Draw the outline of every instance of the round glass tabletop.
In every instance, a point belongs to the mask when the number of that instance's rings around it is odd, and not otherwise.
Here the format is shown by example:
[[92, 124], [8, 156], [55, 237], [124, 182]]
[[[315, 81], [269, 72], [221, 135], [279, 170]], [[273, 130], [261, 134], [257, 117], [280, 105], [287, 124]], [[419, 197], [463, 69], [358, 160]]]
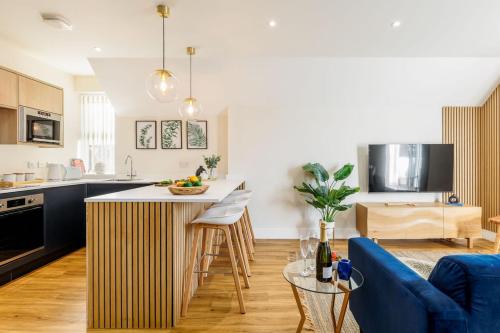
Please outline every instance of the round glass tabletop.
[[[316, 271], [309, 271], [310, 275], [307, 277], [302, 277], [300, 273], [304, 270], [304, 260], [298, 260], [298, 261], [292, 262], [285, 266], [283, 273], [284, 278], [291, 284], [298, 288], [308, 291], [325, 294], [338, 294], [353, 291], [362, 286], [364, 278], [360, 271], [353, 267], [351, 276], [349, 280], [342, 280], [338, 279], [338, 275], [334, 272], [332, 281], [325, 283], [316, 280]], [[314, 259], [307, 259], [307, 268], [315, 261]]]

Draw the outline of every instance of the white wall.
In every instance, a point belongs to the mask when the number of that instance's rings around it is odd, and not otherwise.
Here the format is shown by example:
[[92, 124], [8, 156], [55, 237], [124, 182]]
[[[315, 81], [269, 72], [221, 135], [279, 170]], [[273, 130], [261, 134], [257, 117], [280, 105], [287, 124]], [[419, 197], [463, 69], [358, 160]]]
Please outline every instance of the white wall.
[[[183, 125], [183, 149], [161, 149], [160, 134], [161, 125], [159, 121], [163, 120], [178, 119], [178, 117], [139, 117], [116, 117], [116, 138], [115, 159], [116, 173], [122, 175], [126, 174], [129, 170], [125, 168], [124, 161], [126, 154], [132, 156], [134, 164], [138, 177], [155, 177], [176, 179], [193, 175], [198, 167], [204, 163], [202, 156], [214, 153], [223, 153], [218, 147], [218, 137], [219, 129], [217, 116], [205, 116], [202, 118], [208, 121], [208, 150], [190, 150], [186, 149], [186, 124], [184, 120]], [[135, 148], [135, 120], [157, 120], [157, 149], [152, 150]], [[220, 174], [224, 175], [226, 171], [221, 162]], [[226, 156], [223, 156], [223, 158], [227, 163]]]
[[[228, 63], [225, 75], [233, 84], [227, 86], [226, 96], [230, 96], [228, 103], [231, 109], [229, 129], [229, 169], [231, 174], [240, 174], [246, 177], [248, 187], [256, 192], [250, 207], [257, 237], [272, 238], [295, 238], [301, 230], [316, 226], [318, 215], [303, 204], [302, 198], [291, 189], [303, 179], [302, 165], [311, 161], [321, 162], [328, 168], [335, 168], [346, 162], [354, 163], [357, 167], [349, 183], [362, 186], [362, 193], [352, 196], [350, 201], [434, 201], [438, 196], [434, 194], [367, 194], [367, 144], [372, 143], [441, 143], [441, 108], [445, 105], [479, 105], [496, 85], [500, 77], [500, 58], [467, 59], [405, 58], [357, 58], [317, 59], [253, 59]], [[355, 211], [351, 209], [337, 219], [338, 237], [347, 237], [355, 234]]]
[[[228, 109], [228, 150], [229, 174], [245, 176], [249, 188], [256, 192], [250, 207], [257, 236], [265, 238], [295, 238], [300, 231], [316, 225], [319, 216], [304, 205], [302, 198], [291, 188], [303, 180], [302, 165], [311, 161], [321, 162], [328, 168], [335, 168], [346, 162], [354, 163], [357, 167], [349, 182], [361, 186], [363, 192], [352, 197], [350, 201], [433, 201], [439, 197], [435, 194], [367, 194], [367, 144], [372, 143], [441, 143], [441, 108], [445, 105], [481, 104], [500, 80], [500, 58], [261, 58], [215, 59], [199, 57], [195, 59], [195, 95], [205, 106], [204, 116], [209, 120], [211, 137], [208, 141], [213, 141], [215, 118], [223, 110]], [[138, 173], [186, 173], [179, 166], [179, 161], [188, 161], [190, 165], [186, 171], [194, 169], [204, 153], [151, 151], [138, 151], [134, 149], [134, 120], [143, 118], [176, 119], [175, 106], [153, 103], [145, 93], [144, 81], [149, 72], [159, 64], [158, 59], [93, 59], [91, 62], [99, 80], [115, 105], [125, 118], [117, 121], [117, 165], [122, 164], [125, 154], [130, 153], [135, 157]], [[347, 237], [356, 233], [354, 211], [350, 210], [337, 219], [338, 236]], [[182, 96], [187, 94], [186, 59], [168, 59], [168, 68], [174, 70], [184, 88]], [[209, 151], [222, 151], [211, 146]]]
[[64, 88], [64, 111], [65, 123], [64, 148], [41, 148], [23, 145], [0, 145], [0, 155], [2, 158], [0, 161], [0, 173], [13, 172], [19, 171], [22, 172], [26, 171], [37, 172], [39, 176], [46, 177], [45, 168], [35, 169], [29, 170], [27, 166], [28, 162], [44, 164], [48, 162], [55, 162], [69, 164], [69, 158], [76, 157], [77, 147], [77, 143], [80, 133], [80, 119], [77, 94], [74, 92], [72, 76], [45, 64], [39, 61], [15, 47], [0, 41], [0, 65], [58, 86]]

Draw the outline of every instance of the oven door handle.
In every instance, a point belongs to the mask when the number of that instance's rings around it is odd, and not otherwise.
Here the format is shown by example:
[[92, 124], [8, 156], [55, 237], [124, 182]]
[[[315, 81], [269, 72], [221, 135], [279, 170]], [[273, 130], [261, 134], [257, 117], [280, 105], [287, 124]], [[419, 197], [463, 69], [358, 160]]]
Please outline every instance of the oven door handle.
[[36, 206], [28, 208], [17, 210], [16, 211], [0, 213], [0, 219], [9, 216], [11, 216], [20, 214], [36, 210], [41, 209], [44, 207], [40, 205], [41, 206]]

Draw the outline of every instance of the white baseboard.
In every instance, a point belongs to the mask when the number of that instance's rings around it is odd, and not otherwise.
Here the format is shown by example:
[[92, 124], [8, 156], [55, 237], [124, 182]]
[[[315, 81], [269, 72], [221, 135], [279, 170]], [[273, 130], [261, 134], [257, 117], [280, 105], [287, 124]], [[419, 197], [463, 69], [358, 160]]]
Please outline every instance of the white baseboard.
[[[257, 239], [298, 239], [301, 233], [305, 233], [312, 229], [306, 228], [254, 228], [255, 235]], [[358, 231], [354, 229], [348, 228], [336, 228], [335, 231], [335, 239], [348, 239], [354, 237], [359, 237], [360, 235]], [[483, 229], [482, 232], [482, 238], [494, 242], [496, 237], [496, 233]]]
[[496, 233], [493, 232], [488, 230], [482, 229], [482, 237], [487, 240], [494, 242], [496, 238]]
[[[255, 237], [258, 239], [298, 239], [301, 233], [305, 233], [311, 230], [310, 228], [254, 228]], [[335, 228], [335, 239], [348, 239], [354, 237], [358, 237], [359, 233], [357, 230], [349, 228]]]

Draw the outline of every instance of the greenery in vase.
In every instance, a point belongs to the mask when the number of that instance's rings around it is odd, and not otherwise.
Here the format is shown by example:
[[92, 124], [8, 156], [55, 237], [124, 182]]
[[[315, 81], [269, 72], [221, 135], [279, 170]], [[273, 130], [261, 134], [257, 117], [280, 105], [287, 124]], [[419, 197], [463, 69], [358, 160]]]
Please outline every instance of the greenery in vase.
[[146, 125], [140, 129], [140, 134], [139, 141], [142, 147], [148, 148], [150, 147], [150, 143], [152, 139], [151, 135], [150, 137], [146, 139], [146, 135], [148, 134], [149, 129], [153, 128], [151, 124]]
[[222, 156], [213, 154], [210, 156], [203, 156], [205, 163], [208, 169], [215, 169], [220, 161]]
[[360, 191], [360, 187], [350, 187], [345, 184], [345, 180], [349, 177], [355, 165], [349, 164], [345, 165], [330, 175], [322, 165], [318, 163], [308, 163], [302, 167], [306, 174], [313, 176], [314, 180], [312, 184], [304, 182], [299, 186], [293, 188], [307, 196], [305, 201], [319, 211], [324, 222], [334, 222], [335, 217], [339, 212], [347, 210], [351, 205], [342, 203], [347, 197]]
[[206, 145], [206, 135], [202, 128], [199, 124], [188, 122], [187, 124], [188, 142], [190, 147], [205, 147]]
[[162, 132], [162, 144], [164, 148], [178, 148], [175, 142], [174, 143], [174, 139], [178, 137], [180, 127], [180, 123], [181, 122], [173, 120], [175, 121], [166, 121]]

